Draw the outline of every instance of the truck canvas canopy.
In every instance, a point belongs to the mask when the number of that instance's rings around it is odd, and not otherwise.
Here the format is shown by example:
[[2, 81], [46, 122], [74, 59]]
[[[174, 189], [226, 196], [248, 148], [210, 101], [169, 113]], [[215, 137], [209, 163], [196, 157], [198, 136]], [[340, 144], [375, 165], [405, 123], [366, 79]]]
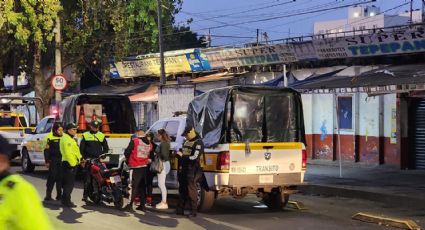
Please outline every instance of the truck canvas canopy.
[[77, 94], [69, 97], [62, 101], [60, 108], [61, 110], [61, 121], [65, 123], [73, 122], [78, 124], [81, 108], [83, 108], [83, 112], [87, 122], [90, 122], [94, 112], [97, 120], [101, 120], [102, 113], [106, 115], [110, 129], [112, 134], [118, 134], [133, 133], [136, 127], [134, 116], [131, 104], [128, 97], [122, 95], [110, 94]]
[[218, 89], [214, 89], [194, 98], [190, 104], [188, 110], [187, 123], [192, 125], [202, 138], [206, 147], [213, 147], [218, 144], [227, 143], [260, 142], [302, 142], [306, 145], [305, 136], [301, 95], [293, 89], [287, 88], [244, 86], [232, 86]]

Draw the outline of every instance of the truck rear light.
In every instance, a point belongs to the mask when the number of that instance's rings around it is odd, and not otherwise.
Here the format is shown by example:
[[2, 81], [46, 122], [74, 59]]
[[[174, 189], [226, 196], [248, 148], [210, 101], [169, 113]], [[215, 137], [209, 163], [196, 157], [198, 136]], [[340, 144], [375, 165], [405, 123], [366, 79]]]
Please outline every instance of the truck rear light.
[[302, 150], [302, 169], [306, 169], [307, 163], [307, 152], [304, 148], [304, 150]]
[[217, 170], [229, 170], [230, 162], [230, 156], [229, 151], [223, 151], [225, 152], [220, 152], [218, 158], [217, 166]]

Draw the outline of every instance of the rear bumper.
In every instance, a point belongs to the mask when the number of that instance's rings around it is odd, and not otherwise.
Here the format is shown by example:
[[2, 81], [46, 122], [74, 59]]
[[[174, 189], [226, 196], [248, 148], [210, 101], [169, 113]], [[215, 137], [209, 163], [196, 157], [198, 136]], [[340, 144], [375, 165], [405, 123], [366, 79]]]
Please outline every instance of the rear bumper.
[[274, 186], [288, 186], [299, 185], [303, 183], [304, 175], [302, 171], [297, 173], [274, 174], [270, 174], [270, 176], [273, 176], [273, 182], [269, 183], [260, 183], [260, 175], [256, 174], [252, 175], [229, 175], [229, 187], [253, 187], [258, 188]]
[[303, 172], [293, 173], [277, 174], [273, 175], [273, 183], [268, 183], [260, 184], [260, 175], [258, 174], [238, 175], [226, 173], [221, 173], [205, 172], [205, 176], [208, 184], [211, 189], [218, 191], [224, 188], [239, 188], [248, 187], [257, 189], [259, 188], [282, 187], [296, 186], [297, 185], [303, 184], [305, 171], [301, 171]]

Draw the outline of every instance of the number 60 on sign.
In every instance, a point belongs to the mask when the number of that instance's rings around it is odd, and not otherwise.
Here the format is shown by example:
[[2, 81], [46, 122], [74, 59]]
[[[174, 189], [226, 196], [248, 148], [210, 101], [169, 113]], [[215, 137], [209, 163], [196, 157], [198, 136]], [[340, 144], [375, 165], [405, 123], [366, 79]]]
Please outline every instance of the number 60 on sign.
[[61, 75], [57, 75], [53, 76], [51, 83], [52, 86], [55, 90], [60, 91], [64, 90], [67, 86], [67, 81], [65, 77], [66, 76], [59, 74]]

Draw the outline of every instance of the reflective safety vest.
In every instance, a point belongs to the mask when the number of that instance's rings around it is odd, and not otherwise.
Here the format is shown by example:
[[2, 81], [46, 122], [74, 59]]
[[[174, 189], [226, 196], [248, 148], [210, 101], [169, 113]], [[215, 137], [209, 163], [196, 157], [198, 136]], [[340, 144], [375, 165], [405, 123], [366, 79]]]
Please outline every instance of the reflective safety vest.
[[64, 133], [60, 141], [60, 151], [62, 155], [62, 159], [63, 163], [65, 161], [69, 163], [69, 165], [73, 167], [78, 165], [80, 162], [82, 158], [82, 156], [76, 140], [66, 133]]
[[22, 176], [12, 174], [0, 179], [0, 229], [23, 230], [48, 230], [52, 229], [48, 216], [45, 212], [36, 190], [32, 185], [21, 177]]
[[93, 134], [89, 131], [83, 133], [83, 136], [86, 141], [94, 141], [103, 142], [105, 138], [105, 135], [101, 132], [97, 132], [94, 134]]
[[45, 158], [46, 162], [51, 161], [55, 161], [52, 163], [59, 163], [61, 162], [61, 158], [60, 147], [59, 145], [61, 137], [60, 136], [56, 136], [51, 132], [47, 135], [46, 135], [44, 140], [46, 144], [45, 149], [46, 147], [45, 154]]

